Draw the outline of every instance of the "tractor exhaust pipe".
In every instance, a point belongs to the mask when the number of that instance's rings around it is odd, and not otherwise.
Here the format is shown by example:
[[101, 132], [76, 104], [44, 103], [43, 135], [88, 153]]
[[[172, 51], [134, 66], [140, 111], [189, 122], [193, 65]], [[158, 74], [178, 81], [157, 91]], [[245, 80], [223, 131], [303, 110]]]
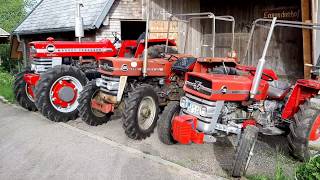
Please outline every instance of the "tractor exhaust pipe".
[[262, 75], [266, 59], [265, 61], [265, 59], [268, 48], [270, 43], [276, 22], [277, 18], [275, 16], [272, 21], [272, 23], [269, 30], [267, 39], [264, 48], [262, 56], [259, 61], [255, 74], [254, 78], [250, 92], [250, 99], [254, 99], [254, 98], [257, 94], [261, 80]]
[[84, 31], [83, 22], [83, 18], [81, 16], [81, 7], [83, 7], [83, 5], [82, 1], [78, 1], [76, 4], [76, 9], [75, 26], [75, 37], [79, 39], [79, 42], [81, 42], [81, 38], [84, 37]]
[[145, 42], [145, 47], [143, 55], [143, 66], [142, 71], [143, 77], [146, 77], [147, 75], [147, 67], [148, 51], [148, 47], [149, 31], [149, 15], [150, 17], [149, 12], [150, 14], [149, 10], [150, 4], [149, 0], [147, 0], [146, 3], [147, 10], [146, 11], [146, 26], [145, 37], [144, 44]]

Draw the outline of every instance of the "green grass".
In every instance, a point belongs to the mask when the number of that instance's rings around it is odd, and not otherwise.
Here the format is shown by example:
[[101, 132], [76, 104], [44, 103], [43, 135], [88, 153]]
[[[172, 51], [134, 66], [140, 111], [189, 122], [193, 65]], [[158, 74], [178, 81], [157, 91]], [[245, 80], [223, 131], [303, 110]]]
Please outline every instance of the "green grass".
[[315, 158], [310, 159], [310, 161], [301, 165], [297, 168], [296, 175], [297, 179], [302, 179], [315, 180], [319, 180], [320, 178], [320, 156], [313, 157]]
[[0, 96], [2, 96], [7, 100], [10, 102], [12, 102], [14, 101], [13, 84], [14, 80], [14, 76], [13, 76], [6, 72], [0, 70]]
[[285, 162], [287, 158], [278, 150], [277, 151], [276, 157], [276, 162], [274, 172], [275, 173], [271, 173], [267, 175], [263, 174], [257, 174], [249, 175], [248, 174], [247, 179], [252, 180], [289, 180], [294, 179], [292, 174], [288, 174], [288, 172], [285, 172], [284, 169], [284, 160]]

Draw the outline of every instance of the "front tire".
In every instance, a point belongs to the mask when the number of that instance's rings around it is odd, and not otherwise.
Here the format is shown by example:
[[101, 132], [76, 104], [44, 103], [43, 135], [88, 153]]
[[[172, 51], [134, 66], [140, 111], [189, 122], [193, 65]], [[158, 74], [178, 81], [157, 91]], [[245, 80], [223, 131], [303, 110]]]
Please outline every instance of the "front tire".
[[40, 112], [46, 117], [51, 120], [57, 122], [65, 122], [69, 120], [77, 119], [78, 112], [77, 108], [78, 104], [77, 100], [79, 96], [79, 94], [82, 90], [84, 85], [86, 85], [87, 81], [85, 74], [78, 68], [72, 66], [64, 65], [56, 66], [49, 70], [45, 73], [41, 75], [39, 82], [35, 89], [35, 103]]
[[255, 144], [257, 140], [259, 130], [256, 126], [252, 126], [250, 125], [246, 127], [241, 135], [240, 142], [239, 140], [238, 144], [234, 158], [232, 169], [232, 176], [235, 177], [239, 177], [244, 176], [246, 172], [252, 156]]
[[28, 88], [30, 88], [26, 82], [25, 83], [24, 76], [26, 74], [31, 73], [31, 71], [29, 67], [28, 66], [25, 70], [17, 74], [15, 78], [14, 85], [13, 89], [16, 100], [22, 107], [30, 111], [37, 111], [37, 108], [34, 102], [34, 100], [32, 96], [28, 91], [32, 91], [33, 90]]
[[92, 100], [96, 95], [99, 90], [99, 87], [96, 86], [96, 82], [97, 81], [93, 80], [86, 85], [83, 90], [80, 94], [80, 96], [78, 100], [79, 104], [78, 108], [79, 114], [79, 115], [83, 121], [89, 125], [94, 126], [100, 125], [109, 121], [112, 113], [106, 114], [97, 110], [92, 109], [91, 102]]
[[[301, 161], [307, 161], [312, 157], [319, 154], [319, 151], [313, 151], [310, 149], [311, 133], [312, 129], [315, 128], [319, 131], [320, 126], [315, 123], [318, 122], [319, 124], [320, 118], [320, 108], [319, 104], [314, 104], [309, 101], [311, 100], [307, 100], [303, 105], [300, 105], [300, 109], [299, 110], [294, 116], [293, 122], [290, 125], [290, 132], [288, 136], [287, 137], [289, 144], [289, 149], [292, 155]], [[318, 96], [314, 98], [318, 100], [319, 102], [320, 100], [320, 96]], [[317, 141], [320, 141], [318, 136]], [[317, 126], [318, 127], [313, 127], [313, 126]]]
[[125, 100], [124, 110], [122, 114], [123, 123], [123, 127], [127, 136], [132, 139], [139, 140], [145, 139], [150, 136], [153, 132], [156, 125], [158, 119], [159, 109], [159, 105], [157, 93], [153, 89], [152, 85], [142, 84], [144, 85], [139, 85], [132, 90], [128, 95], [128, 96]]
[[172, 135], [172, 120], [173, 120], [175, 116], [179, 115], [180, 110], [180, 106], [179, 102], [175, 101], [171, 101], [173, 102], [169, 102], [167, 106], [165, 108], [158, 122], [157, 129], [158, 136], [160, 141], [165, 144], [170, 145], [177, 143], [173, 138]]

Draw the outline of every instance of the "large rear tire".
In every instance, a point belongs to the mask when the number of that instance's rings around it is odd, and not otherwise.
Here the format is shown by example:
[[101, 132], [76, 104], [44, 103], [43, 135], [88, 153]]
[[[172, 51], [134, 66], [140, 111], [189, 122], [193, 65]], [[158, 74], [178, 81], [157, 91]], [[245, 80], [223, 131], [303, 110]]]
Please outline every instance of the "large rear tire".
[[46, 117], [51, 120], [57, 122], [65, 122], [69, 120], [73, 120], [77, 118], [78, 114], [77, 108], [78, 104], [77, 100], [79, 96], [79, 94], [82, 90], [84, 85], [86, 85], [87, 81], [85, 74], [78, 68], [72, 66], [64, 65], [56, 66], [45, 73], [41, 75], [39, 82], [35, 89], [35, 103], [40, 112]]
[[162, 113], [158, 122], [157, 129], [158, 136], [160, 141], [165, 144], [170, 145], [177, 143], [173, 138], [172, 135], [172, 120], [173, 120], [175, 116], [179, 115], [180, 110], [180, 106], [179, 102], [175, 101], [171, 101], [173, 102], [169, 102]]
[[99, 90], [99, 87], [96, 86], [96, 82], [97, 81], [93, 80], [86, 85], [83, 90], [80, 94], [80, 96], [78, 100], [79, 104], [78, 108], [79, 114], [79, 115], [83, 121], [87, 123], [88, 125], [95, 126], [100, 125], [109, 121], [112, 114], [113, 113], [106, 114], [97, 110], [93, 109], [92, 110], [91, 102], [92, 100], [96, 95]]
[[[301, 161], [307, 161], [312, 157], [316, 155], [319, 155], [319, 151], [313, 150], [311, 150], [310, 145], [310, 138], [311, 132], [313, 128], [316, 128], [315, 131], [318, 131], [318, 135], [317, 142], [320, 143], [319, 137], [320, 131], [320, 125], [315, 123], [318, 122], [319, 124], [320, 118], [320, 104], [315, 104], [309, 101], [308, 99], [303, 105], [300, 105], [300, 109], [299, 110], [294, 116], [293, 121], [290, 125], [290, 132], [288, 136], [287, 136], [289, 144], [289, 149], [292, 155]], [[320, 95], [315, 98], [319, 103], [320, 99]], [[313, 126], [318, 126], [316, 127]]]
[[250, 162], [257, 139], [259, 130], [256, 126], [255, 126], [250, 125], [246, 127], [241, 135], [240, 142], [239, 140], [238, 144], [234, 158], [232, 169], [232, 176], [235, 177], [239, 177], [244, 176], [246, 172]]
[[25, 74], [31, 73], [31, 71], [29, 67], [28, 66], [25, 70], [19, 73], [15, 76], [14, 86], [13, 89], [16, 100], [22, 107], [30, 111], [37, 111], [37, 108], [34, 102], [34, 100], [31, 94], [29, 93], [28, 92], [28, 88], [32, 88], [27, 86], [29, 85], [25, 82], [24, 77]]
[[[148, 57], [151, 58], [161, 58], [163, 53], [165, 53], [165, 45], [153, 45], [148, 48]], [[177, 49], [176, 49], [172, 47], [168, 46], [167, 49], [167, 53], [172, 54], [178, 54], [178, 53]]]
[[129, 138], [137, 140], [141, 140], [146, 138], [150, 136], [153, 132], [156, 125], [158, 119], [159, 109], [159, 105], [157, 93], [153, 89], [152, 85], [143, 84], [136, 87], [129, 93], [127, 98], [125, 99], [124, 110], [122, 114], [123, 126], [126, 134]]

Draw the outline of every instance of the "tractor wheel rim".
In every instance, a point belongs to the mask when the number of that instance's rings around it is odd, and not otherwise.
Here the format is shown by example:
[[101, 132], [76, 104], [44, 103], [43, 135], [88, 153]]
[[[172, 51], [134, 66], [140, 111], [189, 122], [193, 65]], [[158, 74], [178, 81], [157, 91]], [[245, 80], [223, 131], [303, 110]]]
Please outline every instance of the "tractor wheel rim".
[[155, 102], [153, 98], [149, 96], [145, 97], [141, 100], [141, 101], [138, 108], [138, 114], [137, 112], [138, 118], [138, 123], [139, 127], [143, 130], [148, 130], [152, 125], [155, 119], [156, 113], [156, 106]]
[[90, 104], [91, 112], [92, 112], [94, 116], [101, 118], [106, 116], [106, 114], [105, 114], [100, 111], [96, 109], [92, 108], [91, 103], [92, 101], [95, 97], [99, 90], [96, 90], [92, 95], [90, 100]]
[[34, 98], [33, 97], [30, 93], [31, 92], [28, 92], [33, 90], [29, 88], [31, 88], [27, 83], [25, 86], [25, 91], [28, 99], [32, 102], [34, 102]]
[[[73, 112], [77, 108], [79, 104], [77, 100], [79, 96], [78, 97], [79, 93], [83, 90], [83, 87], [79, 80], [74, 77], [70, 76], [63, 76], [59, 78], [51, 85], [50, 92], [49, 91], [50, 95], [49, 94], [51, 104], [56, 110], [60, 112], [65, 113]], [[59, 83], [61, 84], [62, 82], [66, 82], [70, 83], [75, 87], [73, 88], [75, 92], [73, 95], [74, 95], [73, 99], [75, 99], [71, 102], [70, 103], [64, 102], [68, 104], [66, 107], [60, 106], [62, 105], [58, 103], [54, 103], [58, 97], [59, 99], [59, 100], [63, 102], [63, 101], [62, 99], [55, 95], [55, 94], [59, 93], [54, 90], [54, 87]], [[70, 86], [69, 88], [71, 88]]]
[[313, 124], [312, 125], [309, 136], [309, 140], [307, 144], [311, 157], [315, 156], [320, 154], [320, 115], [317, 115], [317, 116]]

